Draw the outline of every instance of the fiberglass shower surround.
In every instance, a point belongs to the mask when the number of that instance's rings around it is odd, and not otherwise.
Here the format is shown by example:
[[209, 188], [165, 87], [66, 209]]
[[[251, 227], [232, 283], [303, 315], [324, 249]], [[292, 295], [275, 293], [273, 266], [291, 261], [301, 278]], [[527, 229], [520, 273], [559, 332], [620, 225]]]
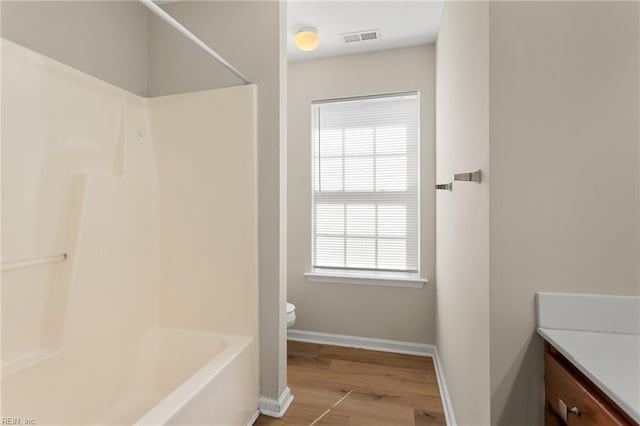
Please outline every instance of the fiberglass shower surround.
[[256, 131], [256, 86], [250, 85], [153, 98], [134, 95], [14, 43], [2, 39], [2, 249], [3, 261], [2, 282], [2, 416], [34, 419], [39, 424], [245, 424], [255, 414], [259, 398], [257, 345], [258, 327]]

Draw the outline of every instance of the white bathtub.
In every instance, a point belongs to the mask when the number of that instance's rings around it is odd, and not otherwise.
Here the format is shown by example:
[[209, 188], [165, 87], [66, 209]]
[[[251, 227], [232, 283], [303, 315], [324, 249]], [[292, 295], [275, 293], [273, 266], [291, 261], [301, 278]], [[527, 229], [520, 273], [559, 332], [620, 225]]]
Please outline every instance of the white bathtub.
[[[2, 202], [2, 264], [68, 253], [64, 260], [1, 271], [1, 415], [22, 424], [61, 425], [201, 424], [227, 426], [245, 425], [258, 408], [258, 260], [256, 142], [256, 86], [250, 85], [153, 98], [134, 95], [9, 41], [0, 38], [2, 58]], [[156, 327], [160, 324], [183, 329], [209, 330], [203, 332]], [[228, 181], [234, 182], [234, 191], [229, 191]]]
[[136, 347], [118, 356], [95, 357], [91, 360], [84, 359], [81, 354], [58, 352], [46, 358], [3, 375], [2, 416], [34, 419], [38, 425], [84, 425], [91, 424], [114, 425], [218, 425], [222, 426], [245, 425], [256, 412], [259, 394], [257, 368], [256, 346], [252, 337], [229, 336], [212, 333], [154, 327], [146, 332]]

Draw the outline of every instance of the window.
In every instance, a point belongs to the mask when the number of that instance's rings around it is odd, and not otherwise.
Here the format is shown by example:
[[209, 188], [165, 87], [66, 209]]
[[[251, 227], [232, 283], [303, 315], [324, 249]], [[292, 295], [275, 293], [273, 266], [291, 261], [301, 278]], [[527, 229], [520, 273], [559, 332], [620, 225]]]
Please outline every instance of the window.
[[313, 173], [312, 214], [312, 265], [315, 273], [320, 271], [390, 275], [418, 275], [419, 269], [419, 93], [398, 94], [317, 102], [312, 104]]

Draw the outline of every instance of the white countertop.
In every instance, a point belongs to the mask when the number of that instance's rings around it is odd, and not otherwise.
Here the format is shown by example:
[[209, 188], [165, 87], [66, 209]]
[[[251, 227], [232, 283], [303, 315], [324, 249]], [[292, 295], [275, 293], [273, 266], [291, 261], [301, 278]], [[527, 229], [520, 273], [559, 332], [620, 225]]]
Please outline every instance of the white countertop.
[[640, 423], [640, 335], [609, 332], [554, 329], [538, 327], [538, 333], [551, 344], [620, 407], [636, 421]]

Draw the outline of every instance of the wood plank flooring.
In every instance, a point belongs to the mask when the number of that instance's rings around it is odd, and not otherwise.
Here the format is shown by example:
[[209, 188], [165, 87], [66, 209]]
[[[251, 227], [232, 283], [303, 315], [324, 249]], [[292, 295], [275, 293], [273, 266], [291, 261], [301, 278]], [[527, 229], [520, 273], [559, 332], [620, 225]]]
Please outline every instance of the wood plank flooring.
[[288, 383], [294, 396], [294, 401], [282, 419], [260, 416], [254, 425], [313, 426], [329, 425], [336, 426], [429, 426], [446, 425], [432, 358], [299, 342], [288, 341]]

